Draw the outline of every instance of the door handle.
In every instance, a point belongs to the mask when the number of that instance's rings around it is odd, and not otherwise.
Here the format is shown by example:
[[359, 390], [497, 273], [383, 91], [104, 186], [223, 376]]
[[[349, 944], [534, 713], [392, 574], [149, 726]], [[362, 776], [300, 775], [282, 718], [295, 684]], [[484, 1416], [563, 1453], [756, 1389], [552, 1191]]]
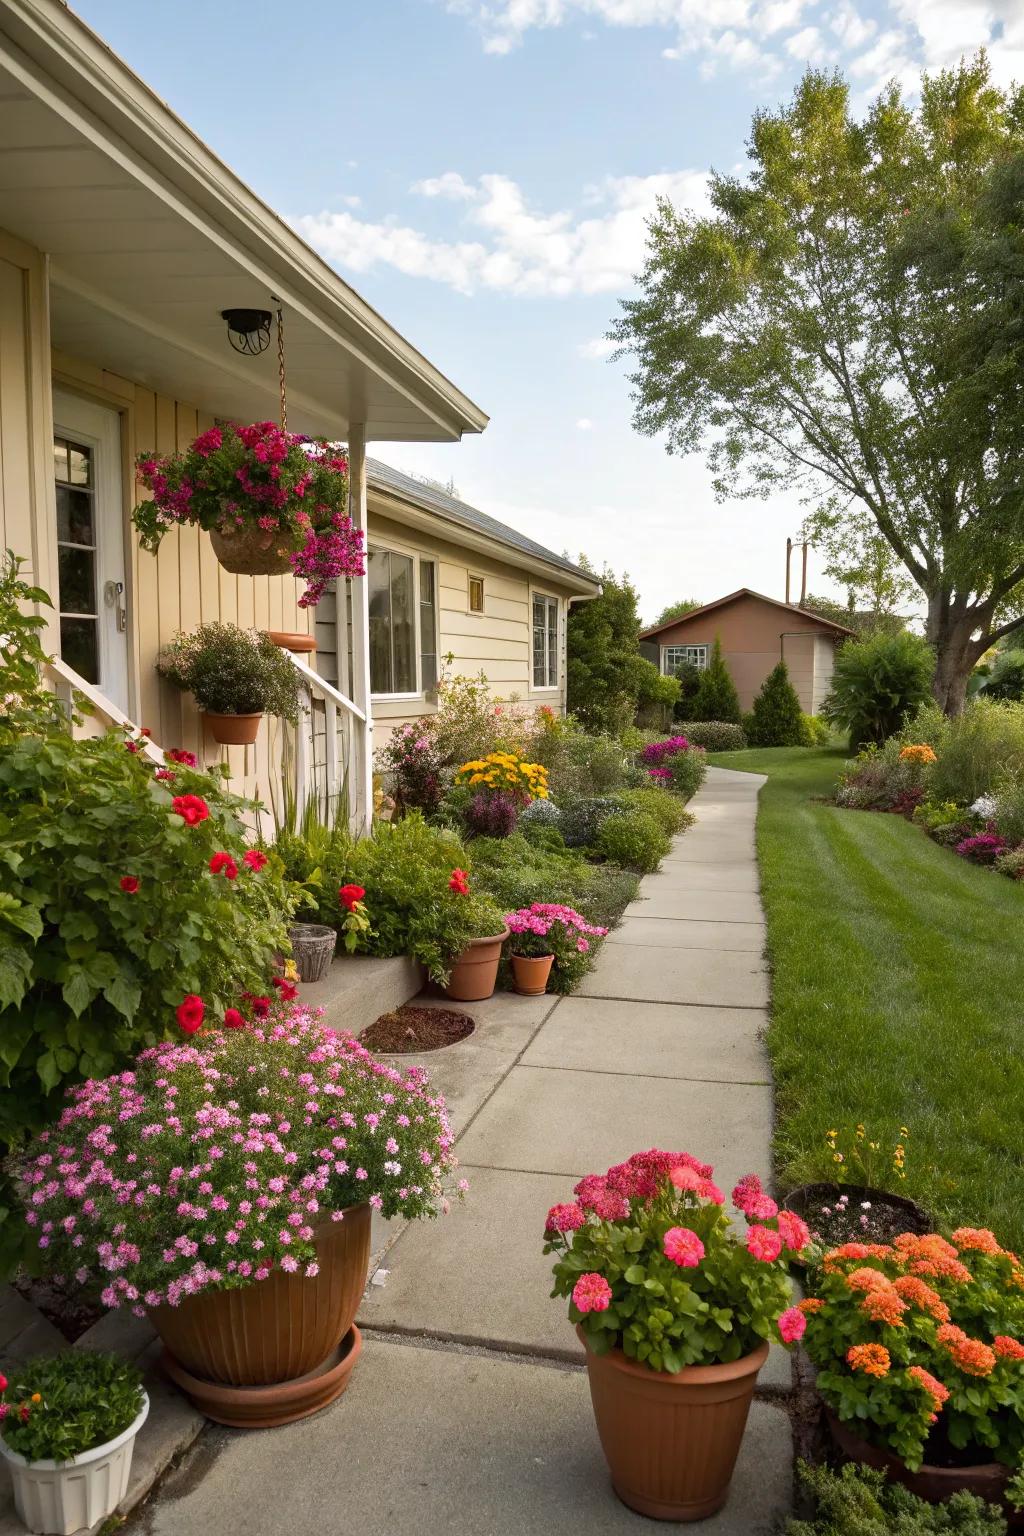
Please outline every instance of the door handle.
[[127, 616], [126, 607], [122, 602], [125, 584], [121, 581], [109, 580], [104, 584], [104, 598], [107, 606], [115, 609], [115, 620], [117, 631], [124, 634], [127, 629]]

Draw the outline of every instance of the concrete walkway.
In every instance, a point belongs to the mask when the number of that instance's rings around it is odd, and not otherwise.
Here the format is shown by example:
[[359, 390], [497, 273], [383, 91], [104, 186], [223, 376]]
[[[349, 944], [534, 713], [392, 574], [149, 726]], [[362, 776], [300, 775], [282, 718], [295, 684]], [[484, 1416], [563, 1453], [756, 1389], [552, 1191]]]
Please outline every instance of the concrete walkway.
[[[685, 1148], [712, 1163], [726, 1191], [746, 1171], [770, 1172], [771, 1086], [760, 1039], [768, 1004], [754, 831], [760, 777], [712, 768], [692, 807], [698, 817], [610, 937], [590, 975], [574, 998], [521, 999], [506, 994], [470, 1008], [478, 1023], [474, 1037], [431, 1061], [431, 1078], [450, 1098], [470, 1194], [446, 1219], [377, 1232], [378, 1268], [359, 1319], [368, 1343], [352, 1387], [336, 1406], [303, 1425], [256, 1435], [212, 1430], [139, 1521], [156, 1536], [181, 1536], [233, 1525], [243, 1510], [246, 1536], [272, 1536], [285, 1522], [292, 1536], [353, 1529], [372, 1536], [445, 1528], [466, 1536], [510, 1536], [536, 1531], [625, 1536], [648, 1524], [619, 1505], [610, 1490], [593, 1423], [581, 1351], [561, 1300], [550, 1300], [550, 1261], [541, 1254], [543, 1215], [580, 1178], [650, 1146]], [[702, 1528], [716, 1536], [762, 1536], [789, 1504], [792, 1440], [783, 1396], [791, 1387], [789, 1357], [778, 1348], [763, 1375], [729, 1504]]]

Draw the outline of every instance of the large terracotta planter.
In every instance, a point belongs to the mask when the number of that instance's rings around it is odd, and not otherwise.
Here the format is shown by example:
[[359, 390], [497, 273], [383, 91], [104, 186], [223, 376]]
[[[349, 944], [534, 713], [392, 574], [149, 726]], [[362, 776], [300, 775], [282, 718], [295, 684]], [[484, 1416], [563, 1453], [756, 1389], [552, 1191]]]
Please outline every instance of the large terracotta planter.
[[292, 573], [291, 556], [301, 548], [306, 536], [277, 531], [264, 531], [254, 524], [249, 523], [235, 531], [223, 532], [213, 528], [210, 533], [211, 543], [220, 564], [231, 573], [245, 575], [278, 575]]
[[[686, 1368], [674, 1375], [652, 1370], [615, 1349], [600, 1357], [587, 1349], [586, 1359], [593, 1407], [599, 1435], [616, 1494], [627, 1506], [650, 1518], [682, 1522], [700, 1520], [714, 1513], [724, 1504], [743, 1437], [757, 1376], [768, 1357], [767, 1343], [732, 1363]], [[586, 1347], [586, 1335], [578, 1327], [577, 1332]]]
[[222, 745], [252, 745], [256, 742], [263, 713], [239, 714], [227, 714], [205, 711], [201, 716], [205, 727], [216, 742]]
[[500, 934], [472, 939], [453, 964], [449, 982], [445, 990], [450, 999], [461, 1001], [478, 1001], [488, 999], [494, 993], [503, 942], [508, 938], [509, 931], [506, 927]]
[[554, 955], [548, 955], [533, 957], [513, 955], [511, 961], [515, 990], [518, 994], [530, 996], [545, 994], [553, 963]]
[[923, 1464], [917, 1472], [911, 1472], [902, 1460], [889, 1450], [869, 1444], [826, 1406], [826, 1417], [835, 1443], [848, 1459], [885, 1472], [891, 1480], [899, 1483], [929, 1503], [941, 1503], [960, 1490], [965, 1490], [990, 1503], [1003, 1506], [1008, 1525], [1013, 1529], [1024, 1528], [1024, 1511], [1013, 1510], [1004, 1503], [1006, 1485], [1013, 1470], [999, 1463], [983, 1463], [959, 1467], [945, 1467]]
[[[267, 1279], [242, 1288], [203, 1292], [174, 1307], [154, 1308], [149, 1315], [171, 1358], [169, 1369], [208, 1416], [240, 1426], [289, 1422], [318, 1410], [344, 1390], [358, 1347], [358, 1333], [346, 1351], [339, 1348], [350, 1332], [366, 1284], [370, 1247], [370, 1207], [366, 1204], [349, 1207], [342, 1222], [324, 1221], [316, 1230], [319, 1273], [313, 1278], [275, 1268]], [[258, 1389], [260, 1413], [254, 1414], [254, 1389]], [[324, 1375], [332, 1376], [325, 1397]]]

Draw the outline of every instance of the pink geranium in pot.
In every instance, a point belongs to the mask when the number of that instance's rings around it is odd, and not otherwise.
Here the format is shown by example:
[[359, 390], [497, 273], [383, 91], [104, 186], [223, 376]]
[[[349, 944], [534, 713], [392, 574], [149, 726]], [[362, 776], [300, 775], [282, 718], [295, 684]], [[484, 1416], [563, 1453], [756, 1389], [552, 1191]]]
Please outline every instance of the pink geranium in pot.
[[546, 991], [552, 968], [556, 966], [560, 985], [559, 990], [570, 991], [588, 967], [592, 941], [603, 939], [608, 932], [607, 928], [590, 924], [574, 909], [563, 904], [534, 902], [531, 906], [506, 914], [505, 922], [510, 934], [510, 956], [516, 992], [525, 995], [541, 995]]

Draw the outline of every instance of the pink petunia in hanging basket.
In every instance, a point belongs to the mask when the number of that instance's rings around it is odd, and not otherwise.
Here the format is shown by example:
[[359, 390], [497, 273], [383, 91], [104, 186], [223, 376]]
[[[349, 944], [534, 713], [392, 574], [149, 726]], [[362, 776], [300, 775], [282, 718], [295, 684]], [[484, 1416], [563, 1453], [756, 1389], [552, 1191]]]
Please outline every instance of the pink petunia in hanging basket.
[[329, 580], [364, 575], [364, 536], [348, 517], [348, 462], [344, 452], [324, 440], [288, 433], [270, 421], [246, 425], [227, 424], [204, 431], [186, 450], [160, 456], [142, 453], [136, 461], [137, 475], [152, 496], [135, 507], [132, 517], [143, 547], [155, 554], [164, 535], [176, 524], [191, 523], [210, 533], [219, 560], [227, 569], [243, 574], [282, 574], [290, 571], [307, 582], [299, 606], [313, 606], [319, 601]]

